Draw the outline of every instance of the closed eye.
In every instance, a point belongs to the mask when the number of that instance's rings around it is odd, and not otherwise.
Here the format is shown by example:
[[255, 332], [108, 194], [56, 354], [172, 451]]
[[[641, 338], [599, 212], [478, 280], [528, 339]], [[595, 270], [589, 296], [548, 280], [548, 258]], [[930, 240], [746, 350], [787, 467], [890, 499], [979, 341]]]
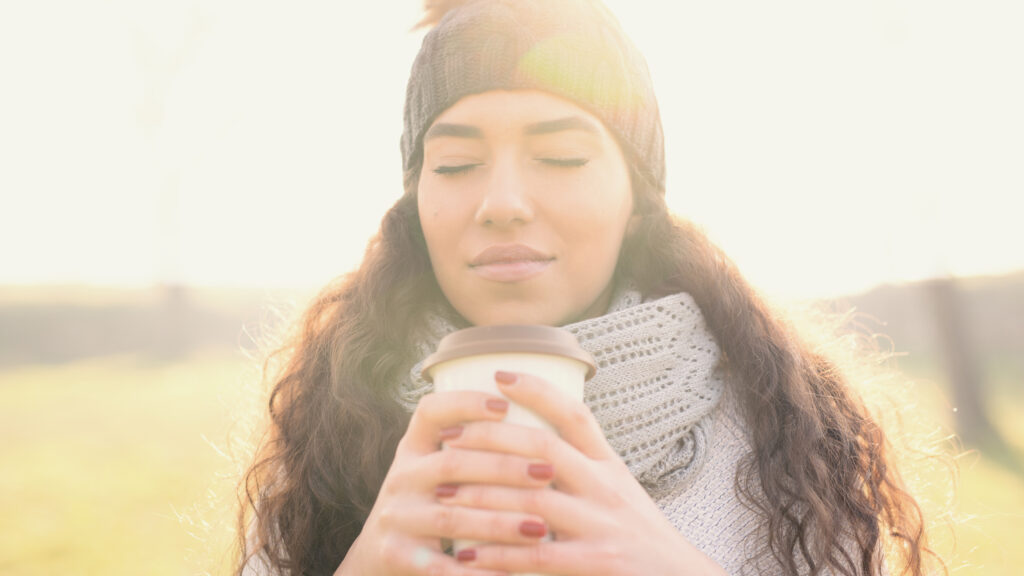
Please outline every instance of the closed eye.
[[539, 161], [546, 165], [558, 167], [580, 167], [584, 166], [589, 162], [589, 158], [540, 158]]
[[440, 175], [456, 175], [468, 172], [474, 168], [483, 164], [477, 163], [467, 163], [469, 164], [451, 165], [444, 165], [436, 167], [433, 172]]

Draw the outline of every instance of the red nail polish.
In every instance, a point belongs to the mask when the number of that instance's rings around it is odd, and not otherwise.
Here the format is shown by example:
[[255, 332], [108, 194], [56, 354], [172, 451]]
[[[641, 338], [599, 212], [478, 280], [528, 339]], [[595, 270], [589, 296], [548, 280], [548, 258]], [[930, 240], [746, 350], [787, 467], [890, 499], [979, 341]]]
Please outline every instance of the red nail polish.
[[460, 562], [468, 562], [472, 561], [476, 559], [476, 553], [475, 549], [464, 549], [457, 552], [456, 559]]
[[443, 440], [451, 440], [456, 438], [460, 436], [463, 430], [463, 426], [455, 426], [447, 428], [440, 430], [440, 438], [443, 442]]
[[534, 538], [541, 538], [545, 536], [547, 532], [545, 524], [534, 521], [525, 521], [520, 524], [519, 529], [520, 533], [524, 536]]
[[528, 474], [532, 477], [539, 480], [551, 480], [554, 476], [554, 472], [552, 464], [540, 463], [529, 464], [528, 470]]
[[435, 495], [439, 498], [448, 498], [452, 497], [456, 494], [458, 489], [458, 485], [452, 484], [440, 484], [435, 489]]
[[507, 412], [509, 405], [508, 401], [502, 399], [492, 398], [486, 400], [486, 405], [488, 409], [494, 412], [501, 413]]
[[518, 376], [514, 373], [503, 371], [497, 371], [494, 376], [496, 381], [501, 384], [508, 385], [514, 384], [518, 380]]

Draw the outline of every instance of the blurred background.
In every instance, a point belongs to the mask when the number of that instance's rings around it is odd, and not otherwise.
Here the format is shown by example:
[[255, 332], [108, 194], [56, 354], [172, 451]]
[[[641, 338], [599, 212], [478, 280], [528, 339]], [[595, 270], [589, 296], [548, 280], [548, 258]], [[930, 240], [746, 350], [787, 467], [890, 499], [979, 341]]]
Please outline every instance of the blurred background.
[[[0, 574], [226, 574], [230, 560], [232, 492], [251, 419], [264, 403], [259, 370], [263, 348], [324, 283], [356, 266], [383, 213], [401, 194], [399, 139], [406, 76], [423, 33], [408, 31], [420, 16], [418, 2], [242, 2], [238, 0], [42, 0], [0, 3], [0, 385]], [[939, 480], [922, 499], [936, 502], [935, 519], [952, 520], [957, 543], [942, 535], [955, 574], [1019, 574], [1024, 561], [1024, 462], [1024, 236], [1020, 224], [1024, 199], [1024, 5], [1016, 0], [725, 1], [712, 3], [606, 0], [649, 60], [660, 100], [668, 145], [670, 206], [706, 229], [765, 295], [780, 306], [856, 312], [850, 324], [892, 351], [905, 410], [923, 415], [921, 427], [958, 463], [959, 488], [953, 501]]]

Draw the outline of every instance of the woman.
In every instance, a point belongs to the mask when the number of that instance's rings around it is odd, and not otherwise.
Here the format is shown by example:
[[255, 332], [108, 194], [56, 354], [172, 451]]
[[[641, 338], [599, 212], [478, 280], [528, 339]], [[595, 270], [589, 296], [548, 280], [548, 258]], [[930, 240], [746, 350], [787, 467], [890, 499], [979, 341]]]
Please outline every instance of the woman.
[[[885, 570], [922, 574], [926, 545], [919, 508], [904, 491], [886, 452], [885, 436], [832, 364], [810, 349], [763, 305], [726, 257], [690, 224], [670, 217], [664, 201], [664, 153], [658, 108], [644, 61], [605, 8], [591, 0], [472, 0], [437, 3], [427, 14], [428, 32], [409, 79], [402, 146], [406, 193], [387, 214], [359, 269], [324, 291], [308, 310], [270, 398], [271, 427], [242, 486], [247, 500], [238, 520], [247, 535], [239, 574], [310, 574], [881, 574]], [[537, 375], [498, 372], [501, 397], [469, 392], [431, 393], [417, 366], [443, 335], [462, 326], [528, 322], [564, 326], [596, 357], [600, 367], [582, 403], [548, 394]], [[551, 422], [558, 434], [517, 428], [501, 421], [510, 400], [531, 408]], [[443, 545], [453, 538], [487, 542], [452, 555]]]

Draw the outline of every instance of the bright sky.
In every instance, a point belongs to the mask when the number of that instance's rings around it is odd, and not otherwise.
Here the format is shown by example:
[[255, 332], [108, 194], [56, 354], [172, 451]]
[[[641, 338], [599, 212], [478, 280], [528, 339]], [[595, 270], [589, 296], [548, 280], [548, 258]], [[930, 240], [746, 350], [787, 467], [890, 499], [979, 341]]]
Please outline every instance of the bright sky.
[[[420, 15], [417, 0], [265, 2], [234, 0], [51, 0], [0, 4], [0, 283], [145, 284], [159, 282], [315, 287], [356, 265], [383, 212], [401, 194], [399, 140], [405, 80], [421, 34], [406, 32]], [[772, 295], [795, 297], [850, 293], [878, 283], [943, 274], [986, 274], [1024, 268], [1024, 105], [1024, 3], [1014, 0], [715, 1], [607, 0], [650, 61], [667, 133], [670, 206], [704, 226], [756, 284]]]

